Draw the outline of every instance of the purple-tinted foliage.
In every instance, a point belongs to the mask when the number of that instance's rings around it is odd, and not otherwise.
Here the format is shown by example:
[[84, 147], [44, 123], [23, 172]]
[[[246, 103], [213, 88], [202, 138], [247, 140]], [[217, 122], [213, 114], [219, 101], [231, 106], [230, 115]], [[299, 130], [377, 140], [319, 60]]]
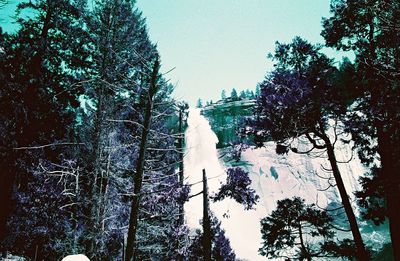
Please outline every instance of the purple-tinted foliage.
[[188, 256], [189, 254], [189, 246], [188, 242], [189, 230], [187, 226], [186, 225], [183, 225], [179, 226], [171, 226], [170, 230], [169, 231], [170, 235], [167, 237], [171, 240], [167, 243], [169, 244], [168, 248], [170, 253], [164, 256], [167, 257], [171, 260], [185, 260], [184, 258]]
[[[295, 126], [308, 127], [306, 123], [313, 114], [313, 106], [308, 106], [310, 105], [307, 100], [310, 95], [311, 89], [306, 81], [298, 78], [295, 73], [283, 71], [277, 71], [271, 74], [271, 79], [264, 81], [261, 85], [261, 94], [257, 102], [257, 111], [260, 116], [255, 123], [255, 136], [263, 136], [268, 135], [275, 139], [280, 140], [285, 138], [289, 135], [297, 135], [298, 128]], [[302, 130], [298, 133], [304, 133], [305, 130]]]
[[174, 203], [180, 205], [185, 203], [189, 199], [189, 195], [191, 188], [187, 184], [181, 187], [178, 183], [174, 183], [176, 184], [162, 186], [162, 188], [154, 187], [149, 190], [145, 192], [146, 196], [143, 205], [147, 209], [154, 212], [157, 208], [163, 204], [166, 205]]
[[262, 146], [264, 141], [273, 140], [284, 143], [289, 139], [298, 137], [307, 133], [312, 133], [317, 129], [321, 131], [321, 129], [326, 130], [329, 117], [337, 117], [345, 112], [345, 107], [341, 106], [340, 97], [338, 97], [333, 80], [336, 70], [332, 65], [332, 61], [323, 54], [319, 52], [319, 47], [312, 45], [298, 37], [296, 37], [291, 44], [282, 44], [278, 42], [276, 47], [275, 54], [270, 56], [274, 60], [278, 62], [275, 65], [275, 70], [268, 74], [264, 81], [260, 83], [260, 94], [257, 98], [257, 102], [255, 110], [255, 116], [247, 121], [246, 133], [254, 142], [258, 146]]
[[178, 204], [183, 204], [187, 201], [189, 200], [189, 194], [191, 190], [191, 187], [189, 185], [185, 185], [181, 187], [178, 187], [174, 192], [174, 197]]
[[[65, 243], [66, 235], [65, 230], [69, 229], [68, 218], [68, 214], [62, 208], [60, 211], [60, 206], [70, 203], [65, 198], [60, 196], [62, 192], [62, 187], [57, 184], [57, 180], [49, 178], [50, 177], [39, 172], [25, 173], [25, 180], [20, 188], [14, 187], [14, 198], [17, 204], [12, 216], [8, 222], [9, 231], [8, 236], [4, 242], [4, 246], [10, 249], [12, 248], [16, 252], [27, 255], [31, 255], [36, 246], [40, 247], [41, 257], [50, 260], [59, 258], [58, 253], [61, 249], [65, 248], [67, 243]], [[55, 245], [54, 242], [64, 242], [64, 245]]]
[[[221, 222], [211, 213], [211, 225], [212, 247], [212, 260], [217, 260], [232, 261], [236, 260], [236, 255], [231, 247], [229, 239], [226, 237], [225, 232], [221, 227]], [[202, 260], [203, 252], [203, 246], [202, 242], [203, 238], [202, 230], [197, 230], [196, 235], [190, 245], [188, 254], [188, 260], [192, 261], [197, 261]]]
[[217, 260], [236, 260], [236, 257], [234, 252], [232, 248], [231, 247], [229, 239], [225, 236], [225, 232], [224, 230], [220, 228], [220, 222], [218, 222], [215, 229], [214, 228], [215, 233], [214, 237], [213, 248], [212, 253], [216, 261]]
[[252, 209], [259, 199], [259, 196], [256, 194], [254, 189], [250, 188], [251, 181], [249, 177], [249, 173], [240, 168], [229, 168], [227, 171], [227, 179], [226, 184], [222, 185], [219, 191], [216, 195], [212, 197], [214, 202], [223, 200], [227, 197], [232, 198], [239, 203], [244, 205], [246, 210]]

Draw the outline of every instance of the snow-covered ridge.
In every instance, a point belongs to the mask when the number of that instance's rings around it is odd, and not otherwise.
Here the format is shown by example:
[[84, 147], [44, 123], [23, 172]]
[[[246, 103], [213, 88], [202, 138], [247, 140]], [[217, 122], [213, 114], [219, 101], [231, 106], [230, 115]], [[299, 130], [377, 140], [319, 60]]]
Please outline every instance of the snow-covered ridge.
[[[268, 141], [263, 148], [255, 149], [249, 148], [243, 152], [239, 164], [248, 171], [252, 182], [252, 187], [261, 198], [254, 210], [245, 211], [244, 207], [229, 199], [216, 203], [211, 204], [211, 209], [221, 221], [224, 229], [238, 258], [253, 261], [266, 259], [258, 255], [258, 249], [261, 243], [260, 220], [270, 213], [275, 209], [277, 200], [298, 196], [304, 198], [307, 203], [316, 203], [319, 207], [336, 208], [340, 201], [336, 187], [330, 187], [327, 179], [320, 177], [328, 177], [329, 173], [325, 170], [330, 168], [328, 160], [324, 156], [315, 158], [290, 152], [286, 155], [277, 155], [275, 151], [276, 144]], [[184, 163], [187, 182], [191, 184], [201, 181], [202, 169], [205, 168], [209, 179], [210, 192], [215, 192], [226, 178], [225, 169], [230, 165], [219, 159], [220, 152], [215, 148], [218, 140], [206, 118], [201, 115], [199, 109], [192, 109], [189, 113], [186, 141], [187, 149]], [[348, 194], [354, 199], [353, 192], [358, 189], [358, 179], [366, 170], [355, 155], [349, 163], [339, 164], [340, 171]], [[186, 216], [189, 227], [194, 228], [200, 228], [199, 221], [202, 215], [202, 197], [192, 199], [185, 206]], [[375, 229], [369, 229], [365, 223], [361, 228], [365, 240], [376, 249], [388, 240], [384, 232], [380, 232]], [[335, 153], [339, 161], [346, 161], [351, 158], [351, 150], [349, 145], [337, 143]], [[202, 190], [200, 183], [191, 187], [193, 195]], [[354, 200], [352, 205], [356, 208]], [[224, 217], [226, 213], [229, 218]]]

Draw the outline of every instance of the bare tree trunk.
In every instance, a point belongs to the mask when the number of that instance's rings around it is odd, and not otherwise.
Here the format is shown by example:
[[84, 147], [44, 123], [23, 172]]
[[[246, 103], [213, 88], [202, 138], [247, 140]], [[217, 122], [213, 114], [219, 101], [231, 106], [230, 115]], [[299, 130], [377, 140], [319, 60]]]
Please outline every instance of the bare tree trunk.
[[157, 91], [157, 81], [159, 68], [160, 64], [157, 58], [154, 64], [151, 79], [150, 85], [148, 93], [145, 111], [144, 120], [139, 151], [139, 156], [137, 161], [136, 170], [134, 178], [134, 195], [132, 200], [130, 217], [127, 242], [126, 249], [125, 261], [135, 260], [136, 251], [135, 246], [139, 212], [140, 199], [140, 195], [142, 186], [142, 182], [144, 167], [145, 157], [147, 144], [147, 140], [151, 125], [151, 119], [153, 107], [153, 99]]
[[103, 129], [103, 124], [102, 124], [104, 112], [104, 97], [103, 86], [100, 85], [98, 92], [98, 102], [95, 119], [94, 118], [93, 137], [92, 135], [93, 143], [93, 148], [90, 155], [89, 160], [89, 168], [90, 178], [89, 182], [90, 188], [88, 198], [90, 199], [88, 213], [89, 214], [88, 221], [88, 233], [89, 239], [87, 243], [86, 250], [90, 258], [95, 258], [96, 239], [96, 235], [98, 230], [98, 219], [97, 212], [99, 206], [97, 205], [99, 195], [98, 186], [98, 179], [101, 172], [101, 159], [100, 161], [101, 153], [101, 140]]
[[203, 247], [204, 261], [211, 261], [211, 244], [212, 240], [211, 231], [211, 225], [209, 213], [209, 212], [208, 189], [205, 169], [203, 169]]
[[[16, 168], [12, 164], [17, 160], [17, 154], [11, 149], [13, 148], [8, 148], [10, 152], [8, 155], [0, 160], [0, 177], [1, 181], [0, 186], [0, 196], [2, 204], [0, 215], [0, 241], [1, 243], [6, 236], [7, 230], [7, 222], [12, 212], [13, 206], [15, 204], [13, 201], [13, 187], [16, 179], [17, 173], [12, 171]], [[0, 243], [0, 253], [5, 250]]]
[[[178, 142], [178, 150], [180, 154], [179, 157], [180, 162], [179, 163], [179, 184], [181, 188], [182, 188], [184, 184], [184, 180], [183, 151], [183, 130], [182, 126], [183, 116], [183, 108], [179, 108], [179, 130], [178, 130], [180, 137], [179, 135]], [[184, 203], [182, 203], [179, 207], [179, 216], [178, 225], [180, 225], [180, 226], [184, 224]]]
[[350, 226], [354, 239], [356, 247], [356, 256], [359, 261], [370, 260], [369, 255], [366, 249], [357, 223], [356, 218], [349, 200], [348, 194], [347, 193], [338, 167], [333, 145], [331, 143], [328, 137], [325, 135], [323, 139], [326, 145], [328, 157], [337, 186], [341, 197], [342, 203], [346, 213]]

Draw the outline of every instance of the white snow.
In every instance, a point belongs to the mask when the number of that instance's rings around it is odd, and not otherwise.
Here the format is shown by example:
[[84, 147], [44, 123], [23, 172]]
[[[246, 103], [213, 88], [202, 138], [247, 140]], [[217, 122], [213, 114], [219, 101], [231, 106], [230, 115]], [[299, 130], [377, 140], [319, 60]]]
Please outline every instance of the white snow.
[[[188, 184], [199, 183], [192, 186], [192, 194], [199, 193], [202, 189], [202, 169], [205, 168], [208, 179], [208, 185], [210, 194], [215, 193], [219, 188], [221, 182], [225, 182], [226, 178], [225, 168], [219, 161], [216, 146], [218, 140], [211, 128], [207, 120], [201, 115], [199, 109], [191, 109], [189, 113], [188, 124], [188, 128], [186, 132], [186, 141], [187, 151], [184, 160], [185, 177]], [[243, 206], [230, 199], [225, 199], [224, 201], [210, 204], [211, 209], [221, 222], [224, 229], [238, 258], [246, 259], [254, 261], [261, 260], [266, 259], [258, 255], [258, 250], [261, 237], [259, 226], [260, 219], [265, 216], [266, 210], [261, 206], [254, 210], [245, 211]], [[202, 197], [198, 196], [191, 199], [185, 205], [186, 219], [187, 223], [190, 228], [200, 228], [199, 220], [202, 218]], [[226, 212], [230, 217], [225, 219], [223, 216]]]
[[[260, 220], [275, 209], [277, 200], [298, 196], [305, 199], [307, 203], [316, 203], [321, 207], [325, 207], [331, 202], [341, 202], [336, 187], [332, 187], [325, 191], [320, 191], [329, 187], [328, 180], [316, 176], [328, 177], [330, 174], [321, 167], [330, 168], [326, 155], [317, 155], [313, 157], [290, 152], [286, 155], [276, 155], [275, 150], [276, 143], [268, 141], [263, 148], [255, 149], [248, 149], [243, 152], [241, 160], [242, 167], [248, 171], [252, 182], [252, 186], [261, 198], [254, 210], [245, 211], [243, 206], [230, 199], [226, 199], [221, 202], [209, 204], [211, 209], [222, 223], [224, 229], [238, 258], [254, 261], [267, 259], [258, 255], [258, 250], [261, 244]], [[216, 148], [218, 140], [211, 128], [207, 119], [202, 116], [199, 109], [190, 109], [186, 134], [186, 154], [184, 160], [185, 179], [188, 184], [198, 183], [192, 186], [192, 195], [202, 191], [202, 168], [206, 170], [210, 194], [217, 191], [221, 183], [226, 180], [225, 167], [218, 158], [218, 152]], [[358, 178], [366, 171], [356, 156], [347, 164], [338, 164], [348, 195], [354, 199], [353, 192], [358, 189]], [[200, 228], [199, 221], [202, 217], [202, 196], [197, 196], [185, 204], [186, 221], [190, 228]], [[338, 161], [347, 161], [351, 156], [351, 147], [338, 141], [336, 145], [336, 155]], [[300, 140], [298, 145], [304, 150], [307, 146], [307, 142]], [[363, 235], [369, 238], [375, 238], [382, 237], [382, 235]], [[228, 214], [229, 218], [223, 217], [224, 213]], [[357, 205], [353, 202], [354, 210]], [[332, 178], [331, 183], [335, 184]]]
[[79, 254], [75, 255], [69, 255], [63, 258], [62, 261], [90, 261], [90, 259], [84, 255], [82, 254]]

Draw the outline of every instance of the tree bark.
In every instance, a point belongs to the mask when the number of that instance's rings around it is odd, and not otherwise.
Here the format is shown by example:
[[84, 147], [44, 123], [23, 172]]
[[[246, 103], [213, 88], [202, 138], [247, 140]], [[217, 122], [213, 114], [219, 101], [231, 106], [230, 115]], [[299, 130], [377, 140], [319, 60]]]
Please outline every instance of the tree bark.
[[1, 244], [5, 238], [7, 233], [7, 222], [12, 212], [14, 203], [13, 200], [13, 187], [15, 183], [16, 175], [17, 175], [14, 170], [17, 168], [13, 165], [17, 158], [16, 152], [13, 151], [12, 148], [8, 148], [10, 154], [0, 160], [0, 176], [1, 180], [0, 187], [0, 196], [2, 208], [0, 212], [0, 252], [4, 251]]
[[302, 250], [302, 252], [306, 255], [306, 259], [309, 261], [311, 261], [311, 257], [309, 252], [306, 247], [304, 243], [302, 230], [301, 221], [299, 221], [299, 233], [300, 243]]
[[326, 146], [328, 157], [339, 193], [341, 197], [342, 203], [346, 213], [350, 226], [354, 239], [356, 247], [356, 257], [359, 261], [370, 260], [369, 255], [366, 249], [361, 236], [354, 212], [350, 203], [349, 198], [344, 185], [337, 163], [336, 157], [334, 152], [334, 148], [327, 136], [322, 139], [324, 139]]
[[212, 240], [211, 231], [211, 225], [209, 213], [209, 212], [208, 189], [205, 169], [203, 169], [203, 255], [204, 261], [211, 261], [211, 244]]
[[95, 258], [96, 254], [96, 235], [98, 232], [98, 222], [97, 211], [99, 207], [98, 202], [98, 197], [100, 197], [100, 194], [98, 190], [98, 179], [101, 172], [100, 152], [101, 150], [101, 141], [103, 130], [103, 122], [105, 113], [103, 103], [104, 105], [104, 98], [105, 98], [103, 89], [104, 87], [100, 84], [97, 91], [97, 108], [94, 120], [93, 130], [92, 141], [93, 148], [89, 157], [89, 164], [88, 171], [90, 174], [88, 197], [90, 201], [89, 201], [87, 213], [89, 217], [88, 220], [88, 234], [89, 238], [87, 242], [86, 251], [90, 258]]
[[392, 149], [390, 144], [394, 143], [390, 139], [389, 134], [385, 133], [382, 124], [377, 124], [378, 148], [378, 152], [380, 156], [381, 160], [381, 169], [385, 187], [385, 195], [387, 214], [388, 219], [392, 245], [394, 260], [400, 260], [400, 222], [398, 210], [398, 202], [400, 198], [400, 184], [398, 175], [396, 171], [396, 161], [398, 161], [397, 157], [393, 155]]
[[126, 250], [125, 261], [130, 261], [136, 259], [136, 252], [135, 245], [138, 222], [140, 201], [140, 195], [142, 186], [142, 182], [144, 169], [145, 157], [147, 145], [147, 140], [151, 125], [151, 119], [153, 107], [153, 99], [157, 91], [157, 83], [158, 73], [160, 65], [157, 57], [154, 64], [152, 73], [150, 83], [145, 110], [143, 127], [142, 132], [139, 150], [139, 156], [137, 161], [136, 170], [134, 178], [134, 194], [131, 205], [131, 209]]
[[[184, 184], [183, 155], [183, 137], [179, 136], [178, 141], [178, 150], [180, 154], [179, 157], [180, 162], [179, 163], [179, 184], [181, 188], [182, 188]], [[184, 223], [184, 203], [181, 203], [183, 204], [179, 206], [179, 214], [178, 225], [182, 226]], [[183, 135], [182, 120], [183, 122], [183, 108], [179, 108], [179, 135]]]

